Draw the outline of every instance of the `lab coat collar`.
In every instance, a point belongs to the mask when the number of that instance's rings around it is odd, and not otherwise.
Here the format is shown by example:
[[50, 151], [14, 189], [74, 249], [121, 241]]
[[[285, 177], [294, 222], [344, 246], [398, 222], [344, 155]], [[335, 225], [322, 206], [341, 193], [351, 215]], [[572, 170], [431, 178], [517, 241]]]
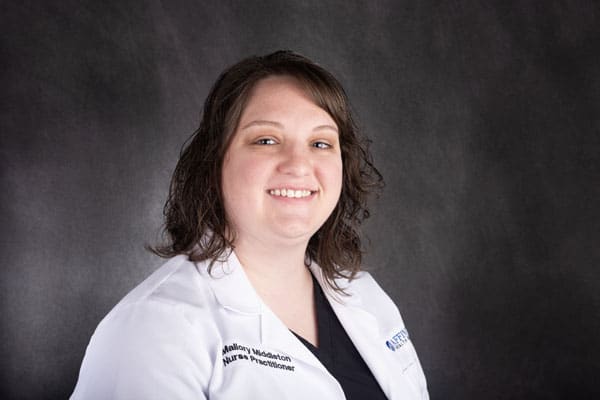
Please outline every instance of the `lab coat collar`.
[[326, 370], [316, 357], [295, 336], [271, 310], [262, 301], [251, 284], [241, 264], [232, 250], [226, 262], [215, 262], [211, 271], [211, 277], [208, 281], [220, 305], [226, 309], [243, 314], [255, 314], [260, 320], [260, 336], [261, 344], [269, 349], [280, 351], [319, 369]]
[[313, 262], [310, 267], [313, 274], [321, 286], [334, 312], [358, 351], [372, 372], [387, 397], [391, 399], [391, 394], [389, 378], [389, 374], [386, 370], [386, 366], [382, 364], [380, 355], [378, 353], [377, 344], [380, 338], [378, 321], [376, 317], [364, 309], [361, 294], [357, 292], [348, 280], [336, 278], [335, 282], [347, 295], [334, 291], [326, 281], [322, 270], [318, 265]]
[[216, 298], [220, 305], [226, 309], [243, 314], [260, 314], [262, 308], [260, 299], [251, 284], [233, 250], [231, 250], [230, 254], [225, 262], [216, 261], [213, 265], [209, 274], [208, 271], [201, 271], [201, 273], [210, 275], [208, 282], [214, 293]]
[[348, 280], [339, 278], [335, 279], [336, 284], [342, 289], [343, 289], [346, 294], [337, 292], [331, 288], [331, 287], [327, 282], [322, 269], [319, 265], [314, 262], [312, 262], [309, 267], [313, 275], [316, 279], [325, 294], [331, 303], [342, 306], [348, 306], [360, 309], [362, 309], [363, 302], [359, 293], [355, 291], [353, 287]]
[[378, 318], [364, 308], [362, 297], [346, 279], [336, 279], [336, 284], [346, 292], [348, 296], [335, 292], [326, 282], [321, 268], [313, 262], [310, 268], [323, 290], [340, 322], [361, 356], [373, 374], [387, 398], [412, 398], [412, 393], [404, 392], [413, 385], [409, 382], [405, 385], [399, 385], [397, 380], [403, 380], [406, 378], [397, 376], [388, 360], [386, 353], [385, 339]]
[[[317, 368], [330, 375], [326, 369], [310, 350], [304, 346], [273, 312], [264, 304], [252, 286], [233, 250], [226, 262], [216, 262], [213, 266], [209, 283], [219, 303], [226, 309], [243, 314], [255, 314], [260, 321], [260, 342], [265, 347], [291, 356], [295, 359]], [[399, 378], [392, 371], [391, 365], [386, 362], [385, 343], [378, 319], [364, 308], [362, 297], [346, 279], [336, 279], [337, 284], [344, 289], [348, 296], [335, 292], [327, 283], [321, 269], [316, 263], [312, 263], [309, 267], [326, 296], [342, 325], [388, 398], [395, 398], [410, 394], [405, 392], [410, 385], [399, 385], [393, 379], [405, 380], [404, 376]]]

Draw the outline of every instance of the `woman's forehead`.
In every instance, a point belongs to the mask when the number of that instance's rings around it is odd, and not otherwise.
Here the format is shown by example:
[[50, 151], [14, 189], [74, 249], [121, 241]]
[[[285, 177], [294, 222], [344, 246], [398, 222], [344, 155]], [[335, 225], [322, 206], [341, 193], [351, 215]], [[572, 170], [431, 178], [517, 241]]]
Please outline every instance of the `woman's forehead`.
[[304, 112], [305, 116], [309, 115], [321, 125], [332, 125], [337, 131], [337, 125], [334, 119], [327, 110], [317, 103], [308, 87], [299, 80], [291, 76], [271, 76], [262, 79], [256, 83], [250, 92], [248, 98], [243, 107], [238, 126], [241, 127], [255, 120], [262, 121], [276, 120], [283, 115], [287, 115], [295, 112], [300, 113]]

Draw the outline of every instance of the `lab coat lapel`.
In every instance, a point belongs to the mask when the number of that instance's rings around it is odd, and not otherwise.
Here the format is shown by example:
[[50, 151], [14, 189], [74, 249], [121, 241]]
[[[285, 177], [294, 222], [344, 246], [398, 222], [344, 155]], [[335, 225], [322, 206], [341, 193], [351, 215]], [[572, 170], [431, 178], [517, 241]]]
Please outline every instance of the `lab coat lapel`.
[[324, 291], [336, 315], [361, 356], [373, 374], [388, 399], [407, 399], [416, 398], [412, 383], [397, 370], [392, 362], [385, 343], [384, 333], [380, 330], [380, 324], [376, 317], [362, 307], [362, 300], [360, 294], [352, 290], [352, 286], [344, 280], [337, 281], [345, 289], [349, 296], [334, 292], [326, 283], [320, 267], [313, 263], [310, 268]]
[[269, 308], [265, 306], [262, 311], [261, 318], [261, 334], [262, 344], [267, 347], [286, 354], [295, 359], [326, 372], [327, 370], [308, 348], [302, 343], [298, 339]]
[[254, 314], [260, 319], [260, 335], [261, 345], [270, 350], [274, 350], [317, 368], [326, 371], [324, 367], [311, 351], [304, 346], [273, 312], [262, 301], [252, 286], [233, 250], [225, 263], [215, 263], [212, 269], [211, 275], [213, 279], [209, 279], [209, 283], [217, 299], [221, 306], [231, 311], [247, 315]]
[[[228, 310], [244, 314], [254, 314], [259, 318], [261, 311], [261, 301], [248, 279], [235, 253], [232, 250], [231, 253], [225, 262], [215, 262], [210, 272], [210, 276], [208, 282], [217, 300], [221, 306]], [[199, 271], [204, 274], [209, 274], [205, 269]]]

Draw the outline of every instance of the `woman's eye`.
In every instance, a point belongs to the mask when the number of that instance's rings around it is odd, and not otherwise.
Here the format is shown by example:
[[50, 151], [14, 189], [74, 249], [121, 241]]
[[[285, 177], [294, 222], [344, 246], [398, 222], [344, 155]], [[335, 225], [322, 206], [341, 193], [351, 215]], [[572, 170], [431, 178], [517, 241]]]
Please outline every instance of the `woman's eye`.
[[329, 143], [321, 141], [318, 141], [313, 143], [313, 147], [315, 147], [321, 149], [327, 149], [332, 148], [332, 144], [331, 146]]
[[255, 141], [255, 144], [262, 145], [272, 145], [276, 144], [276, 141], [274, 139], [270, 138], [262, 138]]

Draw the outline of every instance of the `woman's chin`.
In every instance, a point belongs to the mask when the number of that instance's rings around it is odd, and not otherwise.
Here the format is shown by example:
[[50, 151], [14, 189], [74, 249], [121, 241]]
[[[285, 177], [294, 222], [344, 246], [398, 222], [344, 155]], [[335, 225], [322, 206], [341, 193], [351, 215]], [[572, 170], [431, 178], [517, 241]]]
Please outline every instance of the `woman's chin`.
[[303, 243], [306, 245], [312, 236], [318, 229], [311, 225], [296, 223], [290, 223], [288, 224], [279, 224], [276, 228], [272, 230], [272, 236], [276, 241], [284, 243]]

